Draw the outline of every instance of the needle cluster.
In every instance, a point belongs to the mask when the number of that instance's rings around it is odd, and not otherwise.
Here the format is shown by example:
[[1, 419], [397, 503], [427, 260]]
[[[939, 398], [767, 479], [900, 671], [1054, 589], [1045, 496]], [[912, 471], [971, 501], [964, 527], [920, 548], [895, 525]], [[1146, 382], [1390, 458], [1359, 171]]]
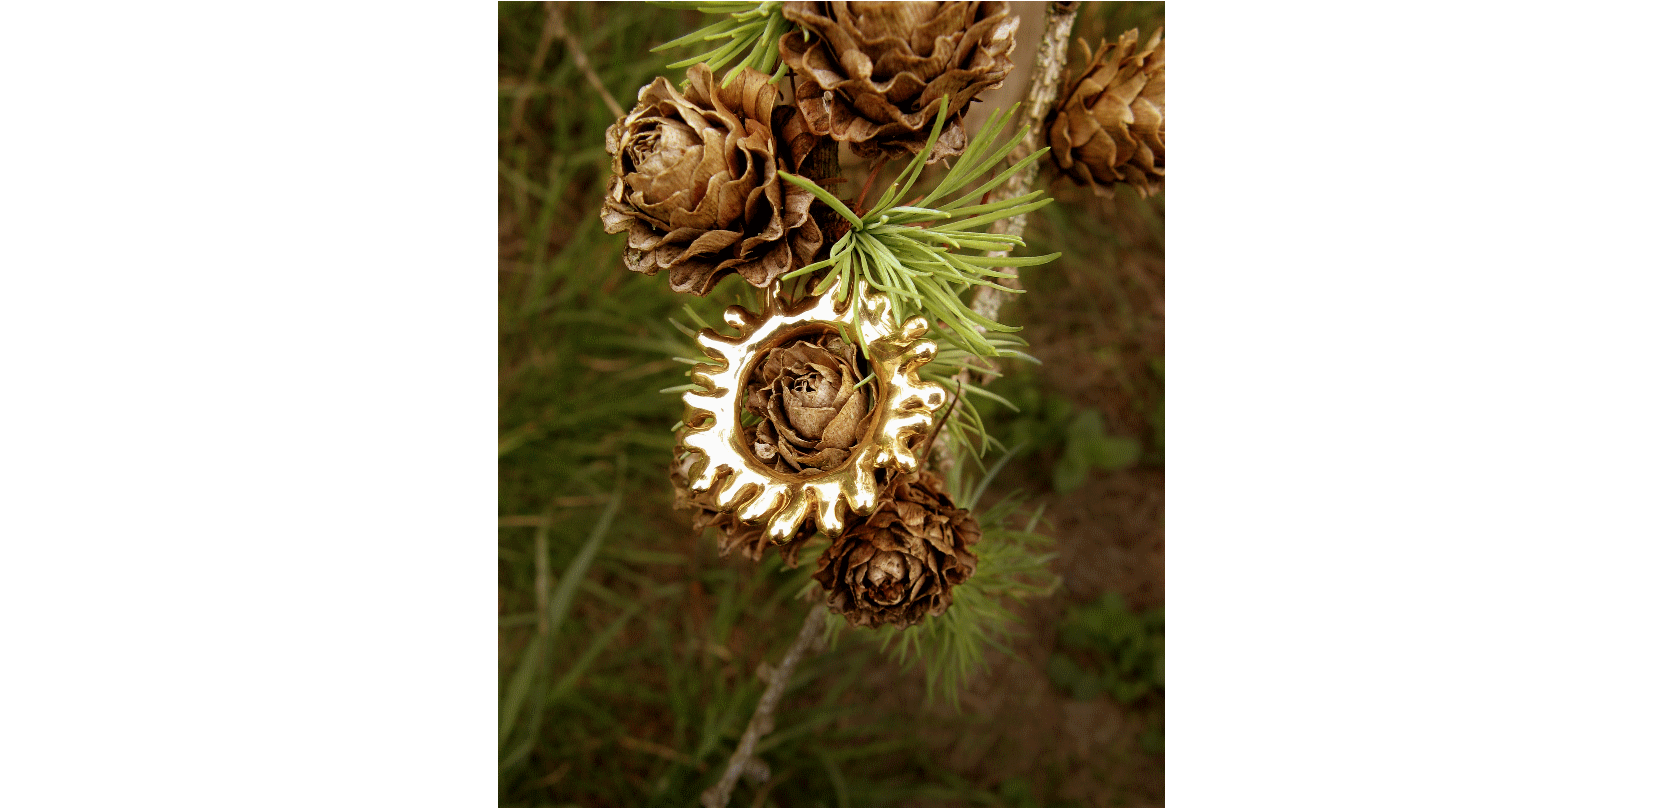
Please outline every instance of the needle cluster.
[[[1046, 152], [1037, 151], [969, 191], [965, 188], [1005, 159], [1024, 137], [1027, 127], [1005, 142], [996, 144], [998, 135], [1015, 110], [995, 114], [934, 188], [913, 200], [905, 202], [928, 162], [931, 147], [922, 149], [867, 213], [861, 215], [810, 179], [781, 171], [780, 178], [813, 193], [851, 227], [832, 247], [828, 258], [786, 274], [783, 279], [828, 270], [813, 292], [819, 295], [840, 281], [845, 294], [860, 280], [889, 297], [899, 321], [924, 313], [949, 342], [978, 357], [1003, 355], [985, 332], [1015, 332], [1019, 330], [977, 314], [961, 296], [973, 286], [999, 286], [998, 279], [1017, 277], [1009, 268], [1045, 264], [1061, 254], [1032, 257], [989, 257], [978, 251], [1003, 251], [1024, 246], [1022, 237], [987, 232], [988, 226], [999, 220], [1038, 209], [1050, 203], [1043, 190], [995, 202], [984, 202], [985, 195]], [[934, 143], [948, 117], [946, 105], [940, 105], [928, 143]]]
[[711, 25], [653, 48], [654, 52], [715, 42], [720, 43], [697, 55], [669, 65], [669, 69], [680, 69], [704, 62], [715, 72], [745, 52], [744, 57], [726, 73], [722, 83], [726, 85], [736, 72], [745, 67], [771, 74], [771, 82], [785, 74], [786, 66], [779, 57], [779, 39], [792, 25], [781, 15], [782, 2], [710, 2], [669, 0], [652, 4], [669, 8], [693, 8], [705, 14], [725, 15], [723, 19]]

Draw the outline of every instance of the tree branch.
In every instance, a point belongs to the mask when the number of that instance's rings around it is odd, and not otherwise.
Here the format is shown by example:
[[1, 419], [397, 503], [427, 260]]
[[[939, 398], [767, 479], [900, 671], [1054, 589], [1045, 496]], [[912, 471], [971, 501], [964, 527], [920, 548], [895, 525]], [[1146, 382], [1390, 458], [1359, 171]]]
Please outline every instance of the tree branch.
[[566, 27], [557, 8], [557, 3], [546, 2], [546, 8], [549, 24], [557, 35], [561, 37], [571, 53], [574, 62], [606, 105], [615, 118], [623, 118], [625, 113], [621, 106], [612, 96], [591, 65], [581, 43]]
[[821, 638], [827, 615], [826, 605], [817, 602], [810, 610], [796, 639], [779, 665], [767, 676], [768, 684], [720, 780], [701, 795], [701, 805], [705, 808], [725, 808], [740, 776], [748, 770], [763, 773], [763, 780], [768, 779], [767, 769], [752, 756], [759, 739], [773, 729], [775, 711], [783, 695], [789, 679], [810, 648]]
[[[1044, 122], [1056, 99], [1067, 61], [1069, 37], [1079, 8], [1080, 2], [1048, 2], [1045, 28], [1039, 47], [1023, 114], [1019, 117], [1020, 126], [1029, 126], [1027, 134], [1008, 156], [1008, 163], [1013, 164], [1032, 154], [1039, 148], [1044, 136]], [[996, 321], [1001, 307], [1016, 296], [1013, 292], [979, 284], [972, 295], [971, 308], [978, 315]], [[1006, 184], [995, 190], [990, 201], [1006, 200], [1029, 193], [1039, 171], [1038, 160], [1010, 177]], [[1026, 228], [1027, 214], [1020, 214], [994, 223], [989, 232], [1021, 236]], [[941, 442], [935, 453], [938, 466], [945, 472], [952, 468], [956, 460], [948, 442]], [[1022, 289], [1018, 277], [994, 279], [1008, 289]], [[970, 368], [955, 373], [954, 380], [961, 384], [970, 380]], [[989, 257], [1008, 257], [1010, 250], [988, 252]], [[983, 327], [972, 324], [980, 332], [987, 331]]]
[[[1035, 152], [1044, 138], [1044, 122], [1056, 99], [1067, 60], [1069, 38], [1080, 2], [1048, 2], [1047, 7], [1047, 26], [1037, 52], [1036, 63], [1020, 124], [1029, 126], [1029, 132], [1008, 157], [1008, 164], [1014, 164]], [[1016, 295], [992, 287], [978, 286], [973, 294], [972, 309], [981, 316], [996, 320], [1000, 307]], [[1001, 201], [1029, 193], [1039, 171], [1040, 164], [1039, 159], [1010, 178], [1005, 185], [995, 191], [993, 201]], [[992, 224], [989, 232], [1021, 236], [1026, 227], [1027, 214], [1019, 214]], [[1022, 289], [1017, 278], [998, 279], [1007, 288]], [[988, 252], [989, 257], [1007, 257], [1011, 250]]]

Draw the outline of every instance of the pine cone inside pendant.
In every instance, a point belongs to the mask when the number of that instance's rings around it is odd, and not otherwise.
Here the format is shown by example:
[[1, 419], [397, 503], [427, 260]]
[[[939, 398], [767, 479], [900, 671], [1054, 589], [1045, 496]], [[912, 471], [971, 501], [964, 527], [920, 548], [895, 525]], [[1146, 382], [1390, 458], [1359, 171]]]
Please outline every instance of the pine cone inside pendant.
[[[755, 562], [761, 561], [765, 552], [776, 546], [768, 539], [766, 524], [747, 524], [741, 521], [732, 508], [726, 511], [716, 507], [713, 491], [693, 492], [689, 487], [687, 469], [695, 456], [689, 454], [671, 465], [670, 474], [674, 495], [673, 509], [692, 511], [691, 518], [692, 533], [697, 538], [709, 527], [721, 532], [717, 538], [719, 555], [726, 557], [734, 552]], [[803, 544], [817, 532], [812, 522], [806, 522], [800, 526], [791, 540], [777, 547], [786, 567], [797, 568], [799, 561], [799, 552]]]
[[857, 444], [866, 437], [873, 415], [869, 402], [870, 387], [860, 386], [866, 376], [856, 347], [831, 331], [791, 340], [765, 352], [747, 381], [743, 406], [760, 421], [747, 430], [756, 460], [782, 473], [799, 475], [833, 470], [844, 464]]

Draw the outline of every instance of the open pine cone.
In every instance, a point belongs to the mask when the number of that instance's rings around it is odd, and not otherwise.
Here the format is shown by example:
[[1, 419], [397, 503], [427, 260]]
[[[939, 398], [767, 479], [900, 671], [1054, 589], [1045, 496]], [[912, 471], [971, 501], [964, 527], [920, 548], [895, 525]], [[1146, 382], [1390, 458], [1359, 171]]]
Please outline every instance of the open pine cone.
[[785, 2], [781, 13], [804, 29], [784, 34], [779, 43], [780, 55], [798, 76], [797, 100], [811, 131], [849, 143], [856, 155], [898, 157], [918, 153], [924, 146], [937, 114], [937, 99], [946, 99], [950, 115], [929, 159], [962, 154], [966, 144], [962, 112], [982, 90], [998, 88], [1014, 67], [1010, 56], [1019, 19], [1009, 15], [1006, 2]]
[[1124, 32], [1107, 58], [1108, 44], [1103, 42], [1081, 75], [1068, 85], [1048, 125], [1048, 141], [1055, 164], [1079, 184], [1092, 186], [1100, 195], [1108, 195], [1114, 182], [1125, 181], [1145, 196], [1162, 191], [1165, 177], [1164, 136], [1165, 63], [1161, 28], [1137, 54], [1138, 30]]
[[763, 420], [748, 430], [757, 460], [783, 473], [809, 474], [837, 469], [849, 458], [852, 448], [865, 437], [873, 415], [869, 403], [870, 387], [858, 387], [863, 378], [855, 345], [830, 332], [786, 342], [765, 352], [746, 382], [745, 409]]
[[[737, 551], [743, 556], [755, 562], [761, 560], [765, 552], [774, 545], [766, 536], [766, 524], [749, 525], [740, 521], [733, 510], [725, 512], [715, 507], [713, 491], [694, 492], [689, 488], [687, 470], [695, 456], [690, 453], [671, 465], [670, 473], [674, 494], [674, 510], [693, 510], [691, 523], [693, 536], [697, 538], [709, 527], [719, 530], [718, 544], [719, 554], [725, 557]], [[788, 567], [797, 568], [800, 548], [817, 531], [807, 520], [792, 539], [778, 548], [782, 559]]]
[[956, 508], [943, 489], [941, 478], [931, 472], [921, 471], [895, 480], [873, 514], [853, 522], [819, 558], [813, 578], [828, 592], [828, 607], [856, 626], [874, 627], [889, 623], [901, 628], [920, 622], [927, 616], [941, 616], [952, 603], [952, 588], [968, 580], [976, 570], [977, 557], [967, 548], [981, 540], [980, 526], [968, 511]]
[[796, 112], [762, 73], [747, 68], [724, 88], [704, 63], [689, 68], [686, 96], [661, 77], [640, 91], [636, 107], [607, 130], [606, 144], [614, 167], [601, 214], [606, 233], [629, 232], [625, 256], [626, 268], [649, 275], [668, 269], [672, 290], [705, 296], [725, 274], [737, 273], [753, 286], [766, 287], [785, 273], [811, 262], [824, 237], [810, 212], [813, 194], [779, 180], [778, 168], [795, 168], [784, 154], [777, 155], [777, 127], [784, 128]]

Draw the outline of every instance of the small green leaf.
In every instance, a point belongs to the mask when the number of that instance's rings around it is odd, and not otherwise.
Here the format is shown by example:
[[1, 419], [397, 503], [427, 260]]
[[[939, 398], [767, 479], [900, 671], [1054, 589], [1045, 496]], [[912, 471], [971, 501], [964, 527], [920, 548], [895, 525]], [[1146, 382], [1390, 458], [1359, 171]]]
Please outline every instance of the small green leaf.
[[683, 309], [701, 328], [712, 329], [713, 327], [688, 304], [684, 304]]
[[[1013, 241], [1000, 241], [984, 238], [970, 238], [962, 236], [956, 239], [948, 239], [944, 243], [949, 244], [956, 249], [968, 250], [991, 251], [1007, 250], [1015, 246], [1022, 246], [1021, 240]], [[932, 233], [931, 235], [943, 238], [948, 238], [943, 234]]]
[[1056, 463], [1053, 469], [1053, 480], [1054, 488], [1058, 493], [1067, 494], [1077, 490], [1085, 481], [1088, 470], [1088, 465], [1085, 459], [1077, 453], [1068, 452]]
[[1146, 729], [1139, 737], [1139, 744], [1144, 751], [1151, 754], [1163, 754], [1165, 750], [1164, 731], [1160, 725]]
[[1139, 444], [1136, 439], [1122, 436], [1107, 436], [1104, 431], [1101, 414], [1096, 410], [1088, 410], [1077, 414], [1068, 427], [1067, 436], [1067, 452], [1079, 455], [1083, 461], [1104, 470], [1113, 471], [1133, 465], [1138, 460]]

